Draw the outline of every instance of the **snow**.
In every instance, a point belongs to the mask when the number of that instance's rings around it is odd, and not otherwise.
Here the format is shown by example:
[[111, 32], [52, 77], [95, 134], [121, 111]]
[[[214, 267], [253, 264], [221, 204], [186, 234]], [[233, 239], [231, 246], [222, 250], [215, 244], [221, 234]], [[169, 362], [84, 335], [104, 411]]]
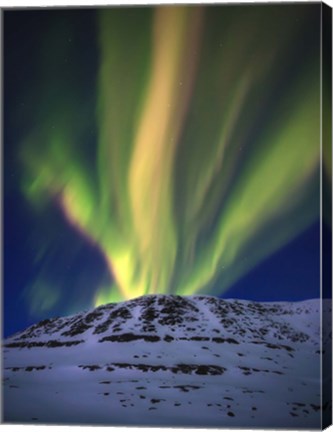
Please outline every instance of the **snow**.
[[221, 427], [234, 428], [320, 428], [320, 299], [291, 303], [257, 303], [232, 299], [224, 300], [208, 296], [192, 296], [188, 297], [153, 295], [117, 304], [106, 305], [75, 315], [42, 322], [4, 340], [3, 404], [4, 421], [10, 423], [86, 424], [157, 426]]

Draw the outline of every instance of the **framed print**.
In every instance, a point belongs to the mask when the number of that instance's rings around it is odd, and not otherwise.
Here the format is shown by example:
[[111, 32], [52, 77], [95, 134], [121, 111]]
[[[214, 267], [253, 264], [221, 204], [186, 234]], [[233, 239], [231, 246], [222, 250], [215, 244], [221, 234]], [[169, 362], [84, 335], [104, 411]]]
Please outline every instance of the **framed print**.
[[6, 424], [83, 425], [274, 429], [323, 429], [331, 424], [332, 412], [331, 300], [332, 274], [332, 8], [320, 2], [291, 3], [252, 4], [195, 4], [88, 7], [6, 8], [2, 10], [3, 106], [3, 266], [2, 421]]

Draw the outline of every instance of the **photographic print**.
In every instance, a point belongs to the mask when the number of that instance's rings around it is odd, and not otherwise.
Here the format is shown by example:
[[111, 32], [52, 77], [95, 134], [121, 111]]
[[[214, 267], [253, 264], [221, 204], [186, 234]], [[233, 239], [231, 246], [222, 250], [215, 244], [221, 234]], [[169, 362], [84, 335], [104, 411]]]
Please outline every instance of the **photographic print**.
[[2, 421], [7, 424], [142, 426], [208, 428], [321, 429], [331, 424], [331, 351], [332, 171], [331, 167], [332, 115], [332, 9], [321, 2], [305, 3], [167, 5], [2, 9], [3, 64], [3, 275]]

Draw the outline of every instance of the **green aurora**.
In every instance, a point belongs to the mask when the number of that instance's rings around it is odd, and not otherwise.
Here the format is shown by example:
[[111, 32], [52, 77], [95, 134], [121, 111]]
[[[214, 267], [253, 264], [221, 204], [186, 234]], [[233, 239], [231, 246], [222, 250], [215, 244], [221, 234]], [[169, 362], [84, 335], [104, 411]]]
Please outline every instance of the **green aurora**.
[[[106, 260], [113, 283], [100, 285], [94, 294], [94, 305], [156, 293], [173, 293], [184, 295], [199, 293], [222, 294], [243, 275], [310, 225], [319, 215], [320, 107], [320, 89], [319, 38], [307, 48], [307, 35], [313, 24], [313, 8], [305, 5], [271, 5], [267, 6], [209, 7], [163, 6], [155, 7], [101, 9], [96, 15], [97, 25], [98, 71], [93, 102], [80, 99], [75, 83], [76, 67], [72, 64], [56, 77], [56, 53], [70, 49], [56, 37], [61, 28], [50, 28], [46, 35], [40, 68], [46, 79], [39, 95], [35, 122], [21, 144], [20, 157], [23, 169], [22, 191], [41, 219], [49, 202], [57, 202], [69, 223], [100, 250]], [[35, 311], [52, 309], [61, 294], [38, 279], [28, 292]], [[87, 121], [96, 124], [98, 135], [93, 146], [87, 144], [85, 103], [95, 103], [96, 118]]]

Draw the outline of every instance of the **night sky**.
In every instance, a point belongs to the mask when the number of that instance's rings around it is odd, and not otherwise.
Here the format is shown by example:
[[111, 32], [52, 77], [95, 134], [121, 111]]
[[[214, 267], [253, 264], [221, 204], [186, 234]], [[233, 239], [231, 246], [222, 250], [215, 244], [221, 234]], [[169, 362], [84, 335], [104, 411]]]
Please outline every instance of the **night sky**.
[[183, 295], [204, 294], [266, 301], [300, 300], [319, 296], [320, 255], [319, 192], [320, 131], [319, 114], [320, 4], [279, 5], [89, 9], [4, 11], [4, 277], [3, 284], [5, 337], [43, 318], [68, 314], [108, 302], [125, 300], [145, 294], [170, 293]]

